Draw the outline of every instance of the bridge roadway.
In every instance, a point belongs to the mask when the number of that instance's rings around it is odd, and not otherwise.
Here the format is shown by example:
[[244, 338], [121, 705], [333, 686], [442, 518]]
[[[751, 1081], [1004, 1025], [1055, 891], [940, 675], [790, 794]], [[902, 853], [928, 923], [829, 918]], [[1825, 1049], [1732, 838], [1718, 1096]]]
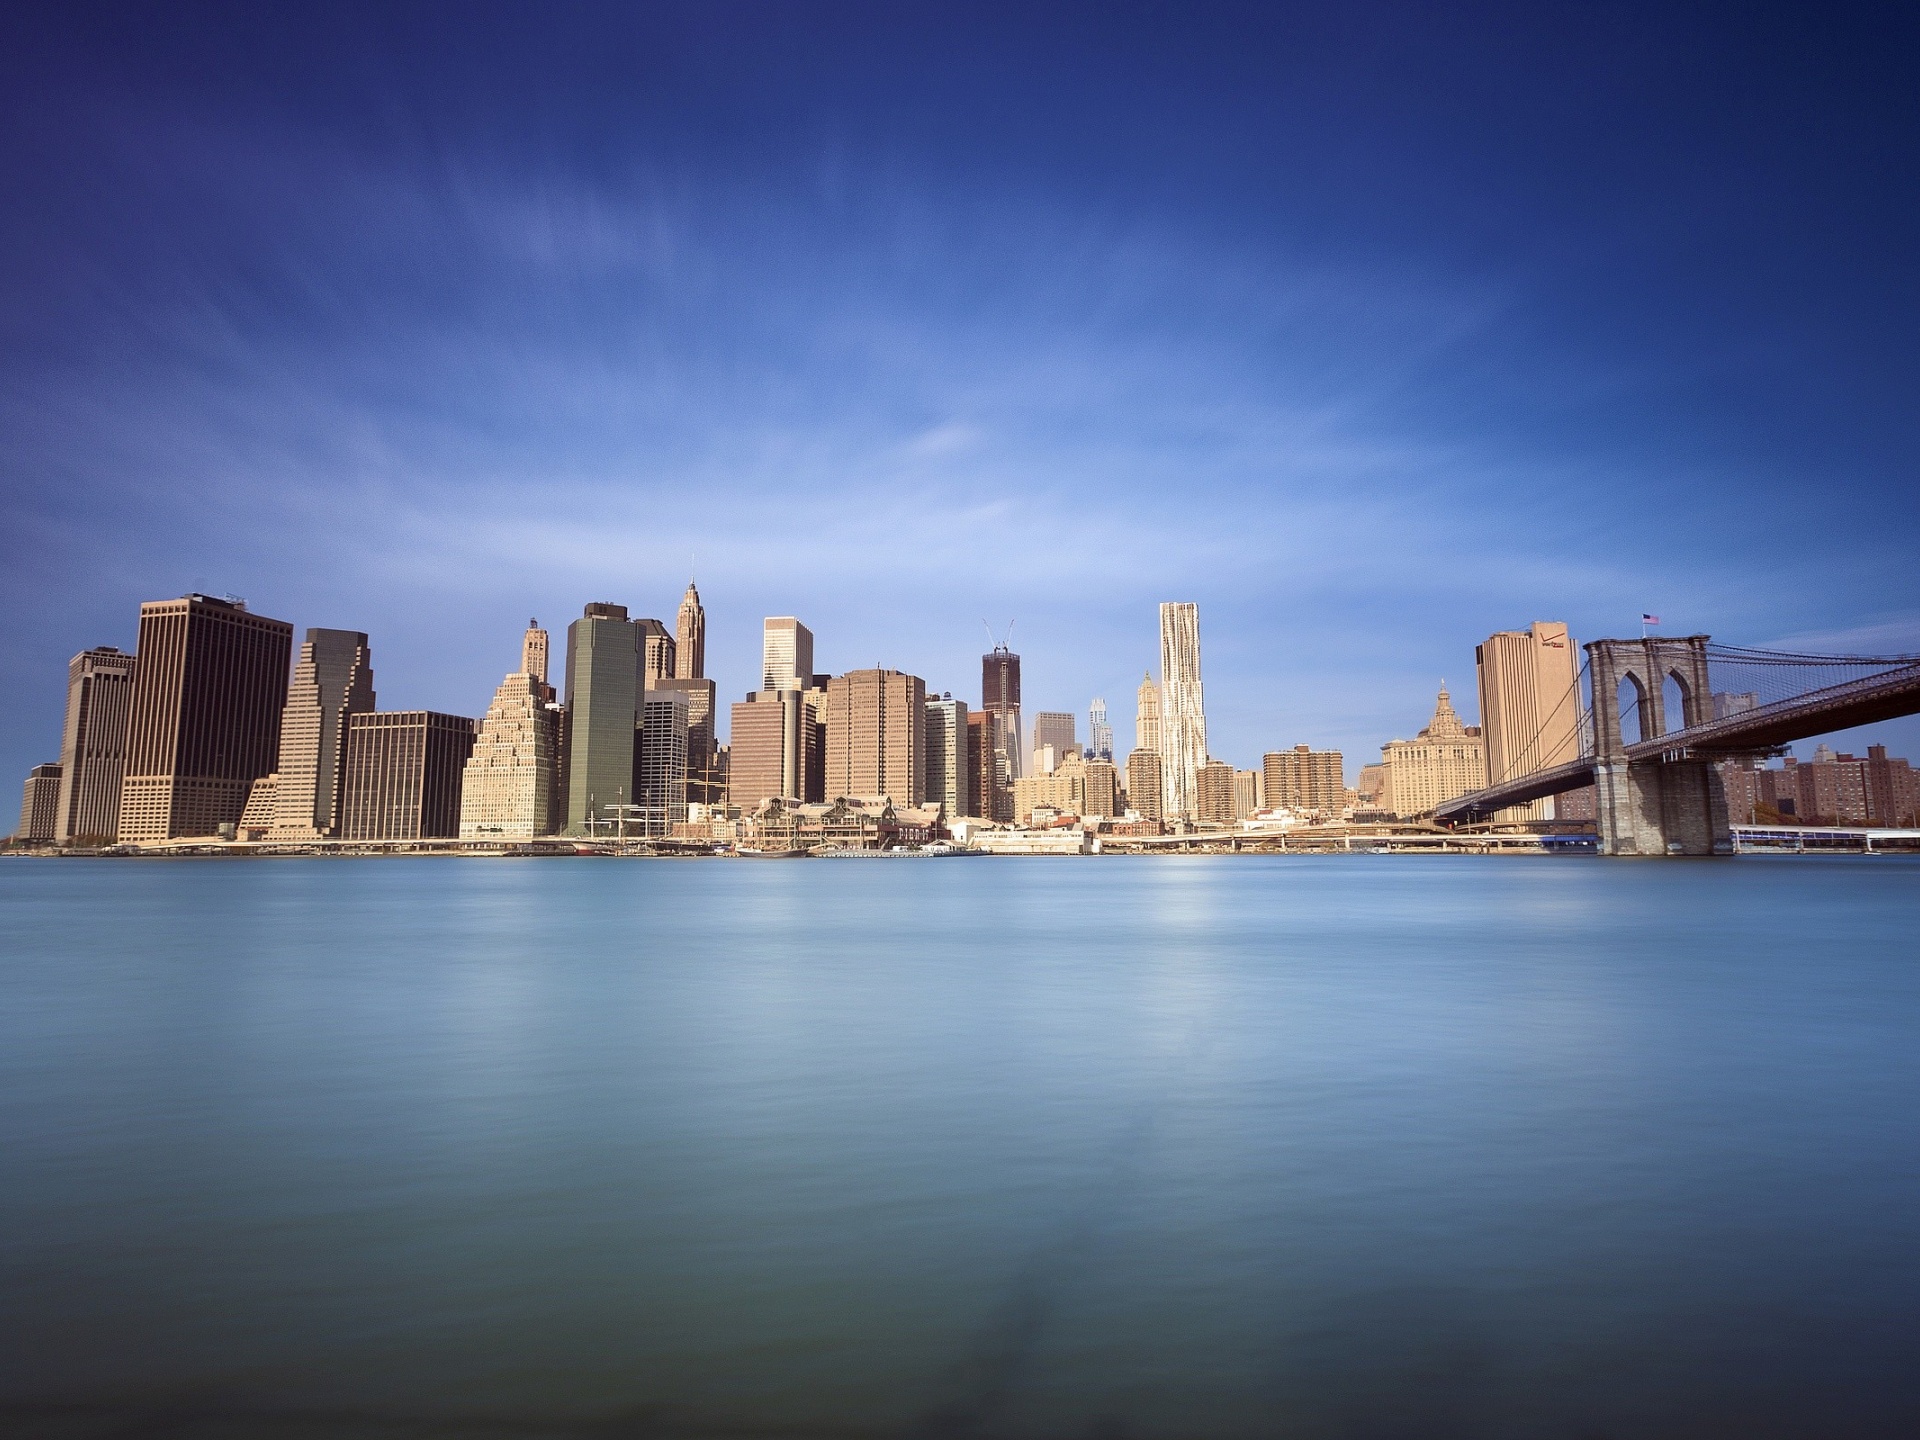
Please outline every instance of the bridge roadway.
[[[1715, 759], [1769, 751], [1795, 740], [1920, 712], [1920, 663], [1826, 688], [1624, 746], [1629, 762], [1655, 762], [1674, 759]], [[1532, 773], [1449, 801], [1436, 808], [1434, 820], [1446, 824], [1475, 821], [1502, 809], [1593, 784], [1596, 763], [1591, 755], [1556, 767]]]

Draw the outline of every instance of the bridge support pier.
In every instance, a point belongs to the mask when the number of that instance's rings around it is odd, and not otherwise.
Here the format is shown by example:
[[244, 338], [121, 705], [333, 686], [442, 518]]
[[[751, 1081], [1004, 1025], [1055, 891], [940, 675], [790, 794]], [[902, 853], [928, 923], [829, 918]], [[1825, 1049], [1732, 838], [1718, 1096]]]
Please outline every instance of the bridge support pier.
[[[1724, 790], [1714, 764], [1678, 753], [1655, 760], [1631, 761], [1626, 756], [1619, 699], [1624, 691], [1637, 713], [1639, 739], [1651, 739], [1713, 718], [1705, 636], [1596, 641], [1587, 645], [1591, 680], [1599, 853], [1612, 856], [1725, 855], [1733, 853]], [[1664, 689], [1669, 678], [1678, 684], [1682, 714], [1666, 716]]]
[[1724, 790], [1717, 769], [1706, 761], [1630, 762], [1623, 760], [1596, 764], [1595, 774], [1598, 853], [1610, 856], [1727, 855], [1733, 852]]

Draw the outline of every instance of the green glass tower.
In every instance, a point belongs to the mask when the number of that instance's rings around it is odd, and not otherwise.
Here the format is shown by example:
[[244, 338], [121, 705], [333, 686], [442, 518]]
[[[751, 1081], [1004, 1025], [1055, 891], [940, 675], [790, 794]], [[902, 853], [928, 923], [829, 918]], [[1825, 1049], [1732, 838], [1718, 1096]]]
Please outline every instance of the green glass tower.
[[568, 732], [568, 786], [566, 834], [608, 833], [606, 822], [590, 828], [589, 821], [611, 822], [618, 812], [615, 807], [633, 802], [636, 719], [641, 696], [641, 629], [628, 619], [625, 606], [605, 603], [587, 604], [583, 617], [569, 625], [565, 698]]

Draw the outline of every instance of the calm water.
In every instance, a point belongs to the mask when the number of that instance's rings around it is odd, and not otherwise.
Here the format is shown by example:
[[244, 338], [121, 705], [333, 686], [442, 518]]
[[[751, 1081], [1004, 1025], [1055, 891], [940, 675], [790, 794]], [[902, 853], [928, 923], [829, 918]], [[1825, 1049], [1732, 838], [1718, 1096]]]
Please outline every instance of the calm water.
[[922, 862], [292, 861], [0, 862], [0, 1431], [46, 1436], [1624, 1436], [1920, 1434], [1920, 864], [1905, 860], [1630, 861], [1359, 857]]

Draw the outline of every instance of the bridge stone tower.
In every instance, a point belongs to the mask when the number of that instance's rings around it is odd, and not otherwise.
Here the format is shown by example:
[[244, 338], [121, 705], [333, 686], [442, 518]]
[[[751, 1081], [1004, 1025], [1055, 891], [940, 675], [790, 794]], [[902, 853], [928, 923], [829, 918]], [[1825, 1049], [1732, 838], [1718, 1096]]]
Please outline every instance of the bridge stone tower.
[[[1725, 794], [1713, 762], [1695, 757], [1684, 747], [1630, 759], [1621, 724], [1621, 698], [1630, 699], [1639, 716], [1639, 742], [1647, 742], [1713, 719], [1705, 636], [1594, 641], [1586, 645], [1590, 665], [1599, 851], [1605, 855], [1712, 855], [1732, 853]], [[1665, 692], [1667, 679], [1677, 683], [1683, 713], [1668, 716]]]

